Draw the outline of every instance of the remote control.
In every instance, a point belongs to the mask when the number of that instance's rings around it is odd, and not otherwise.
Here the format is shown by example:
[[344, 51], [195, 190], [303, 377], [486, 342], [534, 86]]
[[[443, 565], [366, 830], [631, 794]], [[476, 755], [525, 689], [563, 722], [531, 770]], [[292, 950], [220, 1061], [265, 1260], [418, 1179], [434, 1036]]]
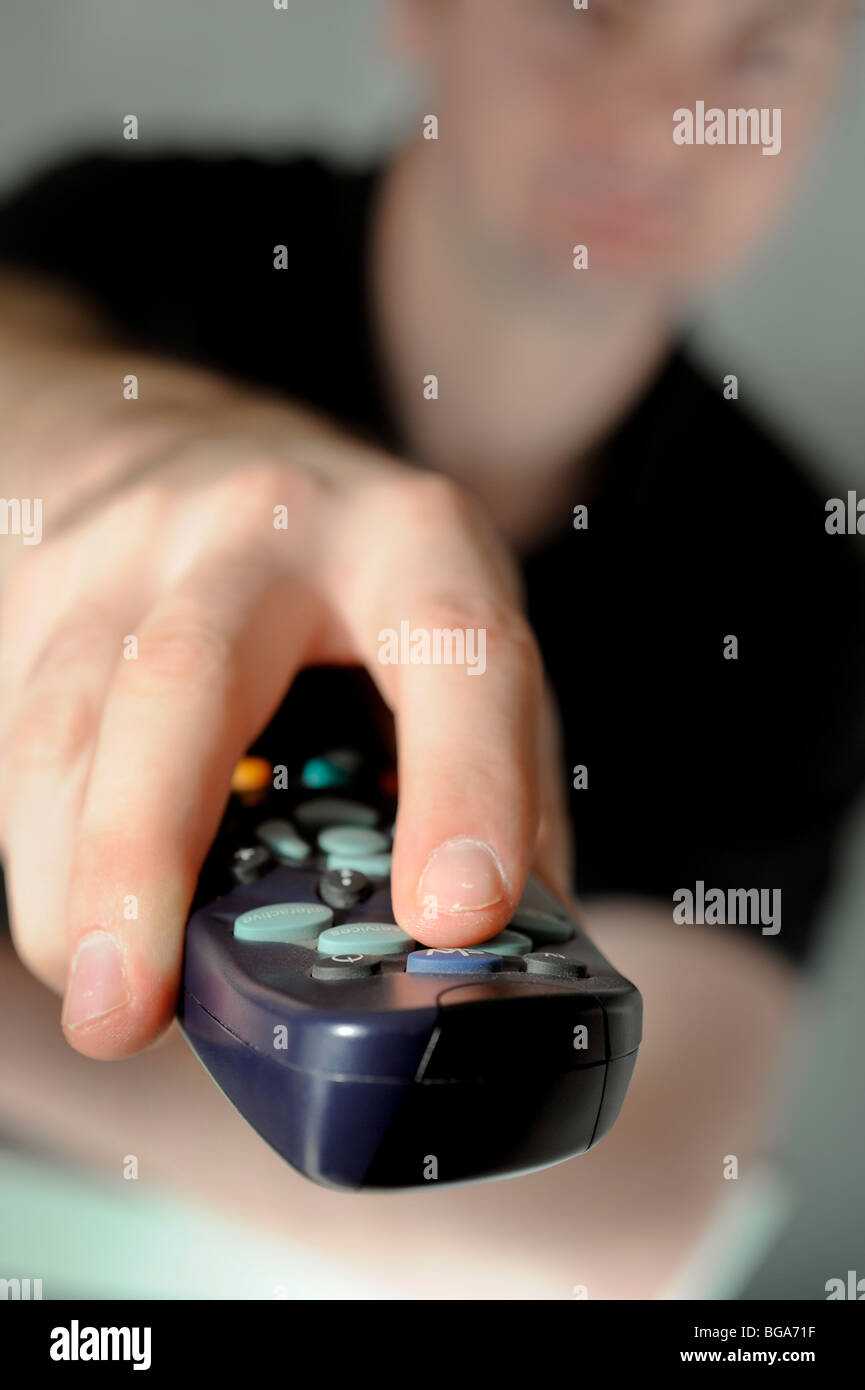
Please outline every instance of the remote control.
[[389, 890], [390, 851], [396, 806], [395, 776], [353, 750], [337, 749], [307, 760], [293, 775], [263, 758], [246, 758], [238, 767], [226, 816], [204, 869], [187, 931], [179, 1015], [183, 1033], [213, 1079], [249, 1123], [292, 1167], [318, 1183], [340, 1189], [396, 1189], [515, 1176], [549, 1166], [590, 1149], [610, 1130], [622, 1106], [641, 1040], [642, 1001], [637, 989], [612, 968], [577, 921], [541, 883], [531, 879], [507, 930], [476, 948], [427, 949], [395, 925]]

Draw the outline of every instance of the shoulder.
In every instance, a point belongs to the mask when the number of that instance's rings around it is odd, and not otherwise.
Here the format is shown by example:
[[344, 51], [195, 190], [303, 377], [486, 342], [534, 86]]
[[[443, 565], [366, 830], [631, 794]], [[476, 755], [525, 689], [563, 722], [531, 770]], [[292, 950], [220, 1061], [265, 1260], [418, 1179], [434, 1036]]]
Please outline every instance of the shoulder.
[[124, 156], [101, 153], [86, 154], [43, 170], [6, 193], [0, 204], [0, 257], [40, 264], [53, 246], [62, 261], [64, 247], [98, 255], [109, 237], [124, 238], [129, 245], [154, 247], [206, 239], [213, 245], [231, 241], [247, 229], [254, 234], [284, 231], [283, 241], [334, 217], [362, 179], [360, 175], [310, 155], [265, 159], [243, 155], [141, 154], [136, 151]]

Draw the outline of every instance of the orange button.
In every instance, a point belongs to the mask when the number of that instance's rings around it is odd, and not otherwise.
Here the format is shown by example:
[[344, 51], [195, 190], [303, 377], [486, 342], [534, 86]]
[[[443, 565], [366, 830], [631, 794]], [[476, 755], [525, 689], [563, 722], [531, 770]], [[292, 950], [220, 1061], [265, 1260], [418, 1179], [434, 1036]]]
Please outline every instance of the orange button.
[[231, 790], [236, 794], [241, 794], [259, 791], [269, 786], [272, 778], [272, 765], [268, 760], [256, 757], [243, 757], [236, 766], [231, 781]]

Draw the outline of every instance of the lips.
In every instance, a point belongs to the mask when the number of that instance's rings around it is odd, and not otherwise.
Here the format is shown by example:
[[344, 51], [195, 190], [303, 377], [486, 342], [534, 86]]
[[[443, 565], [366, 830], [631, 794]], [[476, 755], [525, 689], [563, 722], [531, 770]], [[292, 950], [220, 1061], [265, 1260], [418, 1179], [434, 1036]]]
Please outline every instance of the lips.
[[667, 182], [649, 182], [646, 178], [618, 168], [611, 162], [586, 161], [561, 164], [551, 167], [544, 176], [544, 199], [569, 226], [576, 241], [597, 241], [599, 251], [638, 246], [644, 249], [657, 248], [669, 240], [676, 230], [679, 195]]

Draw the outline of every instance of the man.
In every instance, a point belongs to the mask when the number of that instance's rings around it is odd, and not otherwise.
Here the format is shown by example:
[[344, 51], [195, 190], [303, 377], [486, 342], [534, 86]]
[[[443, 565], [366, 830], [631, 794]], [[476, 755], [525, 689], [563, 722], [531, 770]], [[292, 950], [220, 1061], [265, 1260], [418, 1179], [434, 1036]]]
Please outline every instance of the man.
[[[863, 580], [851, 539], [826, 535], [823, 500], [718, 382], [702, 380], [676, 346], [687, 295], [749, 246], [791, 184], [831, 81], [848, 6], [835, 0], [571, 4], [564, 0], [402, 0], [393, 18], [400, 42], [431, 78], [430, 114], [382, 172], [348, 176], [314, 162], [155, 158], [134, 147], [56, 170], [8, 203], [0, 223], [3, 454], [12, 461], [8, 495], [44, 499], [44, 544], [10, 549], [2, 598], [3, 841], [15, 946], [37, 977], [64, 995], [64, 1036], [88, 1057], [122, 1058], [156, 1040], [173, 1016], [187, 907], [236, 762], [307, 666], [364, 665], [396, 718], [401, 787], [392, 890], [398, 921], [425, 944], [477, 944], [506, 925], [531, 867], [564, 894], [573, 890], [567, 810], [576, 826], [581, 893], [660, 902], [595, 910], [589, 925], [646, 996], [648, 1036], [635, 1087], [599, 1180], [623, 1194], [635, 1150], [662, 1184], [676, 1173], [678, 1235], [669, 1233], [669, 1270], [692, 1236], [725, 1152], [751, 1151], [755, 1118], [794, 979], [787, 959], [803, 956], [829, 874], [838, 824], [862, 776]], [[694, 884], [780, 890], [780, 932], [675, 925], [670, 895]], [[381, 663], [378, 635], [408, 619], [414, 627], [486, 631], [486, 671]], [[783, 146], [679, 144], [674, 114], [704, 107], [783, 112]], [[659, 1266], [647, 1253], [630, 1287], [654, 1288]], [[560, 748], [544, 668], [564, 725]], [[134, 926], [122, 914], [128, 893], [140, 904]], [[139, 659], [123, 660], [126, 636], [136, 636]], [[436, 922], [422, 914], [429, 893], [439, 902]]]

